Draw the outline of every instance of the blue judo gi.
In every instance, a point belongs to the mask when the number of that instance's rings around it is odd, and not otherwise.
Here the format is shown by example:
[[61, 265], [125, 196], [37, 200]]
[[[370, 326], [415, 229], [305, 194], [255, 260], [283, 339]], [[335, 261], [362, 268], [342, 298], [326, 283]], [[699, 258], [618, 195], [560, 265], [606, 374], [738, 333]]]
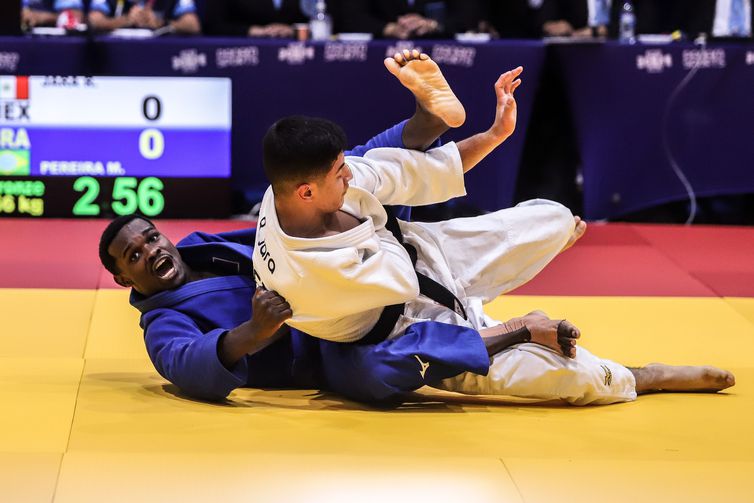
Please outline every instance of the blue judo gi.
[[[215, 273], [219, 276], [188, 283], [176, 289], [145, 297], [132, 290], [130, 303], [142, 312], [141, 323], [149, 356], [158, 372], [188, 395], [202, 399], [221, 400], [237, 387], [288, 388], [316, 388], [335, 392], [352, 399], [368, 402], [388, 401], [400, 394], [466, 371], [485, 375], [489, 367], [489, 356], [478, 332], [470, 328], [434, 322], [420, 322], [410, 326], [405, 335], [373, 345], [335, 343], [314, 338], [292, 329], [290, 334], [257, 353], [244, 357], [230, 369], [225, 368], [218, 357], [218, 343], [223, 333], [251, 319], [251, 299], [255, 290], [251, 269], [255, 229], [247, 229], [215, 235], [199, 232], [192, 233], [176, 245], [185, 262], [195, 269]], [[371, 148], [401, 145], [402, 123], [373, 138], [365, 145], [352, 150], [348, 155], [359, 155]]]

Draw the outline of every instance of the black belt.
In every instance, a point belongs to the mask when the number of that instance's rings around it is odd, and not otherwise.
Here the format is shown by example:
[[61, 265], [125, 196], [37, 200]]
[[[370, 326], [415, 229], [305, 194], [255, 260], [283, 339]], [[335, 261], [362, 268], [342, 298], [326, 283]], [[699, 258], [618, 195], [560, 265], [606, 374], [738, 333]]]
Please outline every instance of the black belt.
[[[467, 320], [468, 318], [464, 308], [459, 299], [449, 290], [444, 286], [431, 278], [417, 271], [416, 272], [418, 279], [420, 290], [422, 294], [444, 306], [457, 314]], [[397, 219], [394, 215], [392, 208], [385, 207], [388, 218], [385, 227], [391, 232], [407, 251], [415, 268], [417, 260], [417, 252], [414, 246], [405, 242]]]
[[[431, 278], [415, 270], [418, 278], [420, 293], [449, 309], [467, 320], [467, 315], [463, 306], [459, 299], [445, 287]], [[375, 326], [363, 337], [355, 343], [360, 344], [375, 344], [385, 340], [394, 328], [400, 316], [405, 311], [405, 304], [396, 304], [384, 308]], [[387, 220], [385, 227], [391, 232], [407, 251], [415, 268], [417, 260], [417, 252], [414, 246], [405, 242], [397, 219], [394, 214], [392, 208], [386, 206]]]

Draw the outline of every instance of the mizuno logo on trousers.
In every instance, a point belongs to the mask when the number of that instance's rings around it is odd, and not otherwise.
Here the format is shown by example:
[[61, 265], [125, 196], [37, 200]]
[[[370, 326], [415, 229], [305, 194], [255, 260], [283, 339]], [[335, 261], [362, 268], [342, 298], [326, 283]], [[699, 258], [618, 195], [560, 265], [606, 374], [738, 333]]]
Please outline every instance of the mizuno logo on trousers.
[[600, 366], [605, 373], [604, 382], [605, 386], [609, 386], [612, 384], [612, 380], [613, 376], [611, 371], [610, 368], [605, 365], [600, 365]]

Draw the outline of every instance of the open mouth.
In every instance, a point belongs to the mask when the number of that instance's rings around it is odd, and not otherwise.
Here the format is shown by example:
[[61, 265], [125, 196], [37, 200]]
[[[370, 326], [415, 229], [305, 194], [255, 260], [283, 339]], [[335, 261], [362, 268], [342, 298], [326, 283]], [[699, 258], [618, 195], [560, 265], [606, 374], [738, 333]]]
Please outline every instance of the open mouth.
[[173, 259], [168, 255], [163, 255], [156, 260], [154, 264], [152, 269], [154, 274], [159, 278], [163, 280], [167, 280], [173, 278], [177, 272]]

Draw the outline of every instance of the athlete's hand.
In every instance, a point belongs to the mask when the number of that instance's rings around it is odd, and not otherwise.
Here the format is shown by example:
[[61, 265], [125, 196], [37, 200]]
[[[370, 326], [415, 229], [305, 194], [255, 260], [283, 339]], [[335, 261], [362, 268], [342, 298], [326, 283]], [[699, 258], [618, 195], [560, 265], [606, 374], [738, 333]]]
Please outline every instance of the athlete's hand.
[[554, 320], [544, 317], [540, 318], [536, 316], [532, 317], [530, 313], [525, 319], [525, 324], [531, 335], [531, 342], [539, 344], [548, 347], [565, 356], [573, 359], [576, 355], [576, 348], [577, 340], [580, 336], [580, 331], [572, 324], [566, 320]]
[[228, 331], [220, 340], [218, 348], [218, 354], [221, 361], [226, 368], [230, 369], [243, 357], [254, 354], [262, 350], [286, 334], [287, 330], [281, 328], [285, 320], [293, 316], [290, 307], [286, 301], [274, 291], [268, 291], [262, 288], [257, 288], [252, 298], [252, 315], [251, 319]]
[[494, 86], [497, 100], [495, 119], [492, 126], [489, 131], [497, 140], [501, 142], [508, 138], [515, 130], [517, 118], [517, 105], [514, 96], [515, 91], [521, 83], [521, 79], [518, 78], [524, 70], [520, 66], [515, 69], [506, 72], [499, 77]]
[[252, 299], [252, 317], [250, 321], [251, 326], [258, 337], [263, 337], [270, 336], [280, 328], [284, 322], [292, 317], [292, 311], [290, 306], [286, 300], [276, 292], [267, 290], [263, 288], [257, 288]]

